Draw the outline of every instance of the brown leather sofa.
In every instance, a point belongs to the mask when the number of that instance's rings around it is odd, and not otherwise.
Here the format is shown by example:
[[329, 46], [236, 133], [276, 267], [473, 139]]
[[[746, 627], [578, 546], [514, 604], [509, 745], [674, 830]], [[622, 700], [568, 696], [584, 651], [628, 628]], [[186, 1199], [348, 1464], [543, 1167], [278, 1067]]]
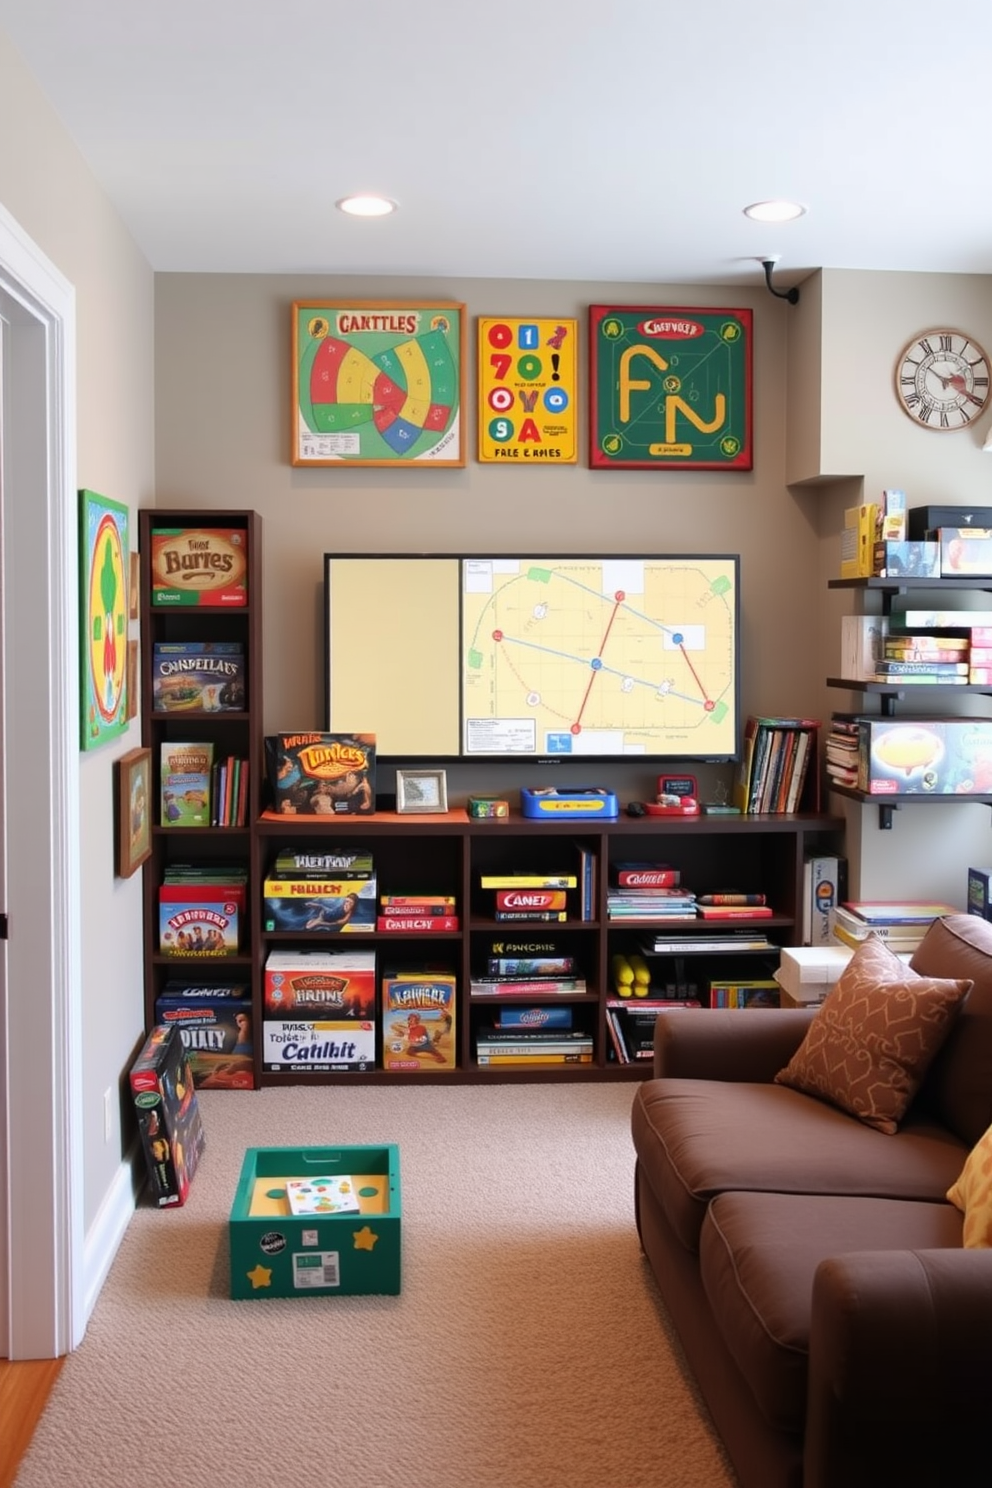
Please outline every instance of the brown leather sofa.
[[992, 1480], [987, 1429], [992, 1415], [992, 1250], [962, 1248], [962, 1214], [944, 1198], [972, 1146], [992, 1123], [992, 923], [960, 914], [934, 923], [910, 964], [925, 976], [972, 979], [974, 984], [897, 1133], [887, 1135], [832, 1106], [772, 1080], [802, 1041], [812, 1013], [806, 1010], [686, 1010], [658, 1015], [653, 1077], [640, 1085], [632, 1109], [638, 1234], [693, 1373], [743, 1488], [984, 1488]]

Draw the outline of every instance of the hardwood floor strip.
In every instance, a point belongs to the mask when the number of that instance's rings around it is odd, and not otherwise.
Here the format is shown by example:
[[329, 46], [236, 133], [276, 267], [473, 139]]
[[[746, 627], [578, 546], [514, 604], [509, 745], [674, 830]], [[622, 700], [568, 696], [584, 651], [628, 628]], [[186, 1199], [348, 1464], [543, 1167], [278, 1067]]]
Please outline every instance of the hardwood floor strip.
[[63, 1357], [51, 1360], [0, 1361], [0, 1488], [11, 1488], [21, 1460], [30, 1442], [37, 1423], [64, 1362]]

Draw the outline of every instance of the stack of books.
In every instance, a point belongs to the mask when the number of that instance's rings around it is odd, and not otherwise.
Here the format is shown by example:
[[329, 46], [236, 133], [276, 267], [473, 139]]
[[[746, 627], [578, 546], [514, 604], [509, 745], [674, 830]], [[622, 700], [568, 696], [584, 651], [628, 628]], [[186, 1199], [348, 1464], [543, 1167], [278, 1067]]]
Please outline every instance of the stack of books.
[[504, 997], [532, 999], [546, 995], [553, 996], [572, 996], [583, 995], [588, 991], [586, 979], [574, 970], [537, 974], [515, 973], [490, 973], [471, 976], [469, 986], [470, 994], [475, 997]]
[[490, 1026], [478, 1028], [476, 1039], [476, 1056], [479, 1066], [515, 1066], [524, 1067], [542, 1064], [591, 1064], [593, 1057], [593, 1037], [580, 1030], [545, 1028], [505, 1029]]
[[817, 806], [817, 773], [815, 765], [819, 720], [795, 717], [762, 717], [750, 716], [746, 724], [740, 765], [734, 787], [733, 803], [745, 814], [768, 814], [793, 813], [799, 809], [806, 796], [807, 780], [811, 785], [812, 806]]
[[610, 867], [610, 887], [607, 891], [607, 915], [610, 920], [629, 921], [687, 919], [695, 919], [695, 895], [681, 887], [681, 872], [670, 864], [648, 861], [619, 861]]
[[876, 680], [901, 686], [909, 684], [944, 685], [965, 685], [969, 679], [969, 658], [970, 642], [968, 637], [921, 633], [887, 635], [882, 641], [882, 656], [876, 663]]
[[858, 789], [860, 773], [859, 763], [860, 733], [857, 717], [852, 716], [846, 718], [834, 713], [825, 743], [825, 768], [828, 779], [840, 786], [850, 789]]
[[833, 911], [833, 931], [835, 939], [856, 950], [873, 931], [894, 952], [911, 952], [918, 947], [933, 921], [946, 915], [961, 913], [953, 906], [940, 902], [918, 901], [846, 901]]
[[702, 1006], [697, 998], [658, 998], [632, 1003], [611, 998], [606, 1005], [606, 1024], [616, 1061], [622, 1065], [651, 1059], [653, 1055], [655, 1024], [658, 1012], [670, 1008], [682, 1009]]

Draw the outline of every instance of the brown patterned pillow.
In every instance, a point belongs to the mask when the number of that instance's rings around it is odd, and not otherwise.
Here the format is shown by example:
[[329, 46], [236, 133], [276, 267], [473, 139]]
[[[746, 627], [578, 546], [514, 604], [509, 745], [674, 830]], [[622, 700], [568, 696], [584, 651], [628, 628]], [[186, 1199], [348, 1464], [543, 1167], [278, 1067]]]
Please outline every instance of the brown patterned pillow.
[[871, 934], [855, 953], [813, 1019], [802, 1043], [786, 1067], [777, 1073], [775, 1081], [827, 1101], [886, 1134], [894, 1134], [930, 1064], [944, 1040], [972, 982], [921, 976], [906, 965], [876, 936]]

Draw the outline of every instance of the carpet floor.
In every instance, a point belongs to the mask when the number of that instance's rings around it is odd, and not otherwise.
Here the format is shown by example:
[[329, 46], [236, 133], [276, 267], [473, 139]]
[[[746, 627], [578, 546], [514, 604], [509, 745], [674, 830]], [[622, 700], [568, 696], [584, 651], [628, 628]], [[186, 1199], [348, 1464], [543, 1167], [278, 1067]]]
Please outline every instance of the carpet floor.
[[[633, 1214], [633, 1151], [629, 1131], [631, 1084], [296, 1087], [258, 1092], [200, 1092], [207, 1145], [186, 1206], [177, 1211], [138, 1208], [94, 1310], [82, 1346], [68, 1357], [16, 1479], [16, 1488], [123, 1488], [155, 1478], [175, 1488], [264, 1488], [298, 1481], [319, 1488], [666, 1488], [731, 1488], [735, 1480], [692, 1384], [637, 1239]], [[400, 1149], [403, 1273], [401, 1295], [230, 1301], [227, 1223], [246, 1147], [394, 1143]]]

